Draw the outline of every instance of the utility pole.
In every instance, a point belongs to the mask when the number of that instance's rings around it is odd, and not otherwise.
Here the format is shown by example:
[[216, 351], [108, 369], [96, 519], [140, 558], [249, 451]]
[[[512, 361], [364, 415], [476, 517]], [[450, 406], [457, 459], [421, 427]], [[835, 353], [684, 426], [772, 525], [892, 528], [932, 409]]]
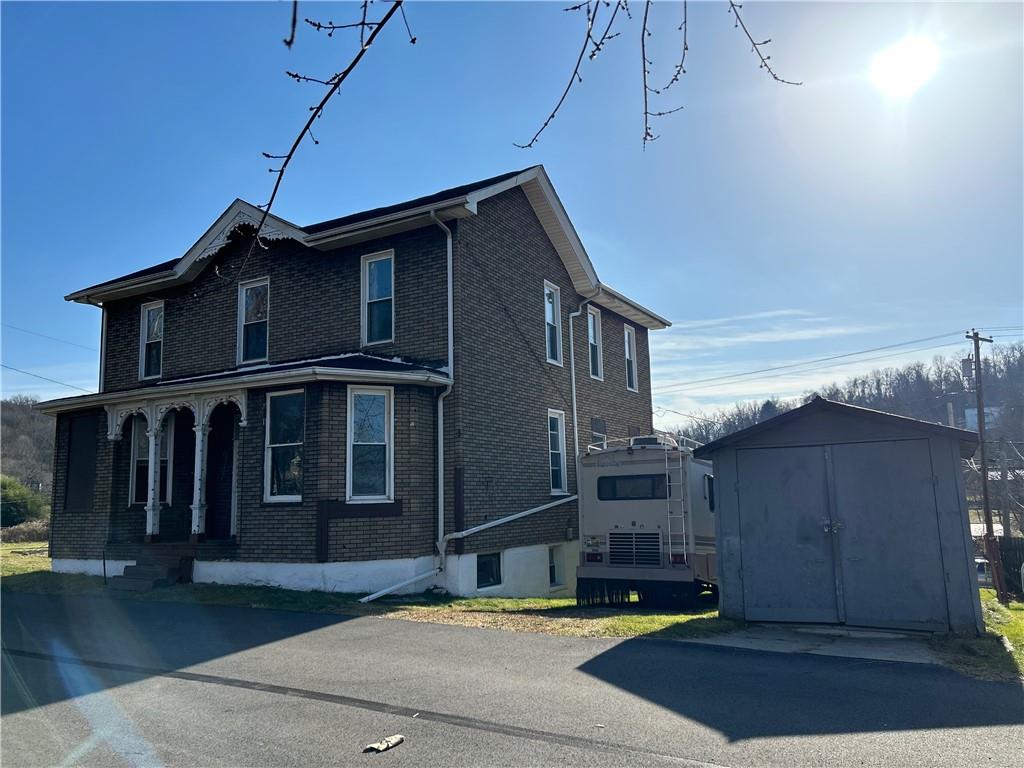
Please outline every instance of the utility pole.
[[976, 329], [972, 329], [970, 333], [966, 334], [966, 338], [973, 341], [974, 349], [974, 371], [981, 470], [982, 495], [984, 518], [986, 529], [985, 538], [986, 552], [992, 572], [997, 598], [1001, 604], [1008, 604], [1009, 599], [1006, 591], [999, 545], [994, 535], [992, 515], [989, 496], [984, 403], [983, 392], [981, 355], [980, 346], [981, 342], [992, 343], [993, 339], [980, 336]]

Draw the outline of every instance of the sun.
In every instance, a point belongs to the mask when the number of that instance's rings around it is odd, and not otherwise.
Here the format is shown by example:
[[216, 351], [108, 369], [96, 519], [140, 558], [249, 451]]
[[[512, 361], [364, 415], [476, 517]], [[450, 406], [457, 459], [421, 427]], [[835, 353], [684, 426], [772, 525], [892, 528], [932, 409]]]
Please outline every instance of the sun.
[[909, 98], [935, 74], [939, 65], [939, 50], [937, 45], [931, 38], [919, 36], [908, 36], [876, 54], [872, 60], [868, 78], [876, 88], [891, 99], [901, 100]]

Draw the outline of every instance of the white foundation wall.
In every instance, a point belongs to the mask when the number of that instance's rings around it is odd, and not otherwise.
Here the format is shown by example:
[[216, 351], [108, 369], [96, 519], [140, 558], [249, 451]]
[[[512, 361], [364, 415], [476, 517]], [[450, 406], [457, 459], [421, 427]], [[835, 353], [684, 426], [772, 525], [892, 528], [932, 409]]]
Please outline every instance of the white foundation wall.
[[[499, 597], [571, 597], [575, 595], [576, 579], [576, 566], [578, 562], [579, 542], [575, 540], [513, 548], [501, 551], [501, 584], [477, 589], [477, 554], [449, 555], [446, 559], [446, 571], [437, 576], [437, 584], [451, 594], [460, 596]], [[553, 587], [549, 582], [549, 547], [555, 547], [559, 584]]]
[[[282, 563], [196, 560], [194, 564], [193, 581], [197, 583], [239, 584], [273, 586], [296, 590], [355, 593], [370, 593], [390, 586], [436, 568], [435, 557], [429, 556], [417, 558], [350, 562], [310, 563]], [[410, 594], [424, 591], [434, 584], [434, 579], [428, 577], [399, 589], [396, 594]]]
[[[104, 576], [104, 561], [100, 559], [74, 559], [56, 558], [51, 560], [51, 571], [59, 573], [82, 574]], [[135, 564], [136, 560], [106, 560], [106, 575], [110, 577], [122, 575], [125, 567]]]

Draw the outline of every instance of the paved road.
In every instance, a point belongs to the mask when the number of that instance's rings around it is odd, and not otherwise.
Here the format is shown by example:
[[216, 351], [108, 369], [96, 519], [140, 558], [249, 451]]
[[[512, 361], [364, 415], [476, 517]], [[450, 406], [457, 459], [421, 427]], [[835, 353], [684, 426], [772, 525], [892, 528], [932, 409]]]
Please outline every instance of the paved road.
[[[5, 766], [76, 764], [129, 766], [260, 765], [820, 765], [1021, 765], [1024, 746], [1024, 689], [1021, 685], [978, 682], [933, 666], [761, 652], [647, 640], [582, 639], [511, 633], [365, 617], [360, 618], [85, 597], [3, 595], [2, 761]], [[363, 745], [394, 732], [406, 735], [406, 743], [383, 755], [362, 755]]]

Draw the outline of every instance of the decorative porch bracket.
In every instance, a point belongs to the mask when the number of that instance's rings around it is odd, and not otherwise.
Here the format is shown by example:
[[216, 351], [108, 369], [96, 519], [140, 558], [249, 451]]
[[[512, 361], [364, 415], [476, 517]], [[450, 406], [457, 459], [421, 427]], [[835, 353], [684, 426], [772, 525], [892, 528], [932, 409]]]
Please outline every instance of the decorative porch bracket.
[[205, 479], [206, 473], [208, 435], [210, 431], [209, 420], [216, 406], [223, 403], [234, 403], [240, 412], [239, 426], [246, 426], [247, 408], [245, 390], [233, 390], [223, 392], [166, 399], [152, 399], [106, 406], [109, 440], [121, 440], [125, 419], [136, 414], [143, 414], [147, 419], [148, 461], [146, 520], [146, 538], [151, 540], [159, 535], [160, 506], [159, 497], [159, 459], [164, 420], [170, 410], [189, 409], [194, 416], [195, 454], [191, 531], [193, 539], [200, 539], [205, 535], [206, 519]]

